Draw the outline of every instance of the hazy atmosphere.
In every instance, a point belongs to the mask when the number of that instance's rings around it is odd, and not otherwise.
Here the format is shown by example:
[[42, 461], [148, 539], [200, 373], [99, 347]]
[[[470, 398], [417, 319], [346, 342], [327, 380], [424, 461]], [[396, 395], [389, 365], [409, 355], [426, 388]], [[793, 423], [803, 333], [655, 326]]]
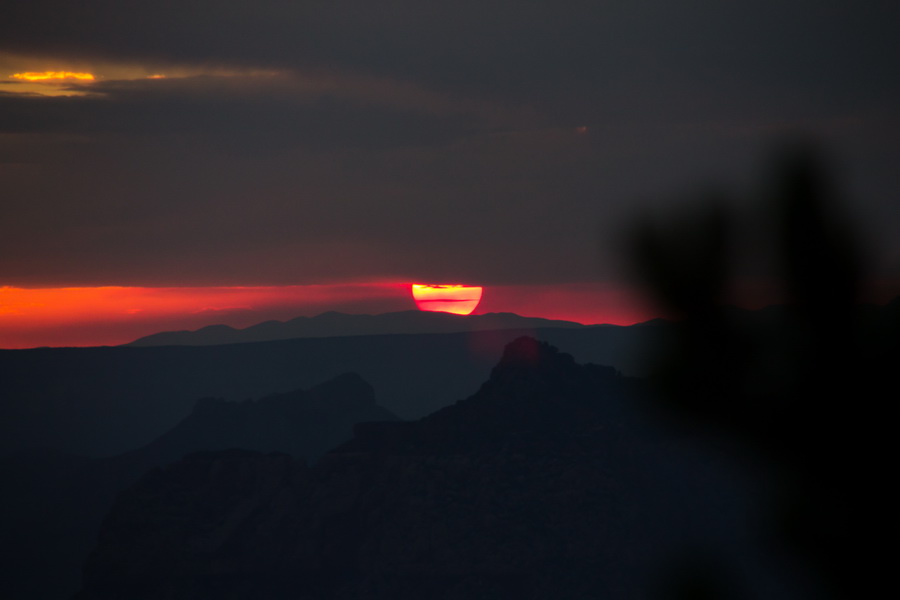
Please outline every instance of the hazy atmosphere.
[[[894, 3], [753, 2], [508, 2], [235, 2], [188, 1], [175, 3], [71, 2], [6, 2], [0, 24], [0, 203], [0, 287], [33, 288], [113, 286], [197, 288], [352, 284], [465, 283], [485, 286], [487, 303], [493, 286], [522, 286], [517, 295], [553, 294], [555, 315], [591, 322], [632, 322], [654, 315], [635, 309], [622, 248], [636, 216], [647, 213], [665, 221], [673, 207], [712, 185], [725, 190], [749, 222], [766, 179], [768, 152], [784, 134], [813, 134], [833, 170], [843, 202], [864, 230], [879, 279], [891, 281], [900, 269], [899, 135], [900, 80], [893, 74], [900, 59], [896, 34], [900, 10]], [[379, 312], [378, 294], [360, 293], [353, 310]], [[22, 313], [22, 302], [2, 291], [0, 314]], [[295, 313], [313, 314], [321, 304], [298, 295]], [[187, 313], [234, 307], [197, 301], [184, 308]], [[583, 293], [560, 303], [564, 285], [579, 287]], [[500, 302], [492, 310], [541, 310]], [[390, 309], [412, 308], [404, 292]], [[749, 235], [749, 246], [762, 249], [768, 240]]]

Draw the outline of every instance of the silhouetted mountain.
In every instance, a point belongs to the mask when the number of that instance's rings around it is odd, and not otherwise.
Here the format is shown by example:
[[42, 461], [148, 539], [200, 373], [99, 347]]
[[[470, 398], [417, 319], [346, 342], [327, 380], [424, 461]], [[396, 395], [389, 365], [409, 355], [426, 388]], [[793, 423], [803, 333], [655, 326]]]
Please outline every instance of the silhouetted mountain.
[[3, 598], [67, 598], [77, 589], [82, 566], [97, 537], [101, 520], [120, 490], [135, 483], [145, 471], [179, 459], [188, 453], [236, 448], [262, 452], [281, 451], [301, 461], [313, 461], [328, 450], [351, 437], [354, 424], [369, 420], [396, 421], [396, 416], [376, 404], [372, 388], [356, 374], [346, 374], [311, 389], [269, 396], [255, 401], [231, 402], [215, 399], [199, 400], [190, 416], [147, 446], [110, 458], [92, 459], [51, 452], [34, 452], [0, 458], [0, 481], [4, 481], [4, 494], [0, 495], [0, 530], [3, 542], [0, 546], [0, 564], [4, 564]]
[[376, 404], [373, 388], [356, 374], [345, 374], [311, 389], [272, 395], [260, 399], [235, 402], [209, 398], [198, 401], [192, 413], [172, 429], [143, 448], [122, 455], [119, 459], [132, 460], [139, 458], [146, 463], [165, 464], [197, 450], [248, 449], [263, 452], [280, 452], [312, 461], [342, 441], [351, 438], [354, 424], [367, 421], [397, 421], [397, 416]]
[[163, 332], [143, 337], [127, 345], [133, 346], [153, 346], [182, 345], [199, 346], [305, 338], [391, 334], [451, 333], [488, 330], [552, 328], [581, 328], [586, 326], [576, 322], [519, 316], [512, 313], [494, 313], [464, 316], [447, 313], [413, 310], [375, 315], [361, 314], [348, 314], [331, 311], [312, 317], [300, 317], [284, 322], [272, 320], [242, 329], [237, 329], [224, 325], [213, 325], [194, 331]]
[[197, 398], [213, 397], [236, 401], [311, 387], [346, 372], [356, 372], [377, 389], [379, 404], [402, 418], [419, 418], [470, 393], [487, 378], [507, 342], [525, 333], [544, 339], [575, 355], [579, 360], [611, 365], [629, 374], [636, 374], [643, 350], [654, 345], [661, 327], [608, 327], [593, 328], [485, 331], [448, 334], [392, 335], [304, 339], [198, 347], [183, 346], [161, 347], [48, 348], [28, 350], [0, 350], [0, 373], [4, 374], [0, 394], [0, 454], [28, 448], [49, 448], [96, 456], [118, 454], [149, 443], [189, 414]]
[[735, 552], [743, 542], [731, 529], [747, 522], [752, 514], [747, 489], [723, 476], [715, 460], [693, 456], [671, 440], [659, 440], [630, 421], [628, 408], [643, 393], [640, 386], [609, 368], [577, 365], [572, 358], [528, 337], [514, 341], [478, 393], [417, 422], [360, 425], [354, 437], [310, 468], [286, 455], [230, 451], [194, 454], [166, 468], [153, 470], [120, 496], [105, 520], [97, 547], [86, 566], [80, 600], [174, 598], [256, 599], [420, 598], [642, 598], [657, 561], [683, 551], [683, 543], [702, 544], [724, 538]]
[[495, 451], [508, 442], [508, 435], [513, 432], [541, 431], [542, 435], [559, 434], [567, 436], [582, 427], [592, 427], [601, 421], [607, 424], [621, 420], [625, 380], [614, 368], [592, 364], [578, 365], [572, 357], [534, 339], [523, 337], [509, 344], [487, 382], [483, 384], [476, 395], [439, 410], [415, 422], [369, 423], [357, 428], [355, 437], [334, 452], [381, 452], [427, 454], [458, 454]]

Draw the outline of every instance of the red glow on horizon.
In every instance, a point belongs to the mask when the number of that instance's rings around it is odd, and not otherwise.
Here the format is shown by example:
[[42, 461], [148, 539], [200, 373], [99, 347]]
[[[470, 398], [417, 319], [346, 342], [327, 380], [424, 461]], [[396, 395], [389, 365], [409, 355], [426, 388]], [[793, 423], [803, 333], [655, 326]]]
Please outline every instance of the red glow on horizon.
[[[218, 323], [242, 329], [267, 320], [287, 321], [299, 316], [313, 316], [329, 311], [362, 314], [379, 314], [413, 309], [412, 285], [401, 283], [361, 283], [321, 285], [235, 287], [112, 287], [26, 288], [0, 287], [0, 348], [15, 349], [41, 347], [120, 345], [160, 331], [193, 330]], [[658, 315], [636, 291], [601, 283], [576, 284], [491, 286], [489, 294], [476, 286], [457, 286], [480, 291], [461, 298], [439, 300], [438, 296], [451, 288], [438, 286], [423, 286], [431, 296], [418, 304], [418, 309], [452, 312], [459, 314], [509, 312], [525, 316], [574, 321], [586, 324], [605, 323], [625, 325], [647, 320]]]
[[[242, 329], [269, 320], [285, 321], [301, 316], [313, 316], [329, 311], [359, 314], [379, 314], [413, 309], [412, 287], [409, 283], [359, 282], [342, 284], [238, 287], [96, 287], [32, 288], [0, 287], [0, 349], [17, 349], [41, 347], [120, 345], [160, 331], [193, 330], [218, 323]], [[638, 289], [615, 283], [589, 282], [539, 285], [491, 285], [488, 293], [475, 286], [455, 286], [480, 290], [462, 299], [437, 299], [450, 288], [446, 286], [423, 286], [431, 296], [420, 303], [418, 308], [462, 313], [461, 308], [477, 314], [508, 312], [523, 316], [573, 321], [585, 324], [630, 325], [663, 316], [662, 309]], [[747, 308], [757, 308], [778, 302], [778, 296], [765, 286], [750, 285], [741, 289], [735, 304]], [[885, 287], [871, 302], [884, 303], [897, 296], [895, 287]]]
[[411, 292], [419, 310], [425, 311], [446, 312], [461, 315], [470, 315], [478, 305], [484, 289], [480, 286], [411, 284]]
[[116, 287], [29, 288], [0, 287], [0, 348], [12, 349], [45, 346], [91, 346], [124, 344], [143, 336], [162, 331], [193, 329], [220, 323], [235, 327], [245, 327], [267, 320], [288, 320], [303, 314], [310, 316], [331, 310], [350, 312], [390, 312], [409, 308], [405, 285], [372, 283], [366, 284], [235, 287]]

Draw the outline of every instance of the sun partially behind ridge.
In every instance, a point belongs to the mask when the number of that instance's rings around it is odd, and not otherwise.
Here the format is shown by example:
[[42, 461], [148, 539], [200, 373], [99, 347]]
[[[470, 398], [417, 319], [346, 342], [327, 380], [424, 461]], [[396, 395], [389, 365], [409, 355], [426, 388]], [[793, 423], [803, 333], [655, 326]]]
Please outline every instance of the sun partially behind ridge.
[[474, 311], [481, 299], [483, 291], [481, 286], [421, 284], [411, 284], [411, 292], [419, 310], [445, 312], [462, 315], [469, 315]]

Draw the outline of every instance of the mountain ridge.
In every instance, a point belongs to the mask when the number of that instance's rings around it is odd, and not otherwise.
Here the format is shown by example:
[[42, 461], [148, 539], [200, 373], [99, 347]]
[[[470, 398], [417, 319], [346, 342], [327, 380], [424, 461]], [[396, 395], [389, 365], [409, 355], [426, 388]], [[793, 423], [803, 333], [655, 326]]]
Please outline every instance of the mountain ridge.
[[351, 437], [353, 424], [366, 421], [397, 421], [398, 417], [377, 403], [372, 386], [356, 373], [348, 372], [306, 389], [299, 389], [241, 401], [230, 401], [210, 397], [198, 399], [189, 415], [149, 444], [120, 456], [150, 464], [165, 464], [199, 449], [209, 451], [223, 450], [234, 447], [264, 452], [279, 452], [312, 461], [336, 444]]
[[86, 566], [78, 600], [177, 598], [277, 599], [394, 598], [398, 600], [480, 598], [633, 598], [633, 588], [645, 583], [654, 560], [678, 552], [685, 541], [723, 539], [734, 548], [743, 542], [729, 528], [743, 523], [753, 503], [742, 486], [719, 480], [718, 466], [680, 454], [670, 443], [643, 432], [618, 406], [628, 407], [644, 390], [612, 368], [577, 364], [571, 356], [533, 338], [522, 337], [511, 342], [488, 378], [476, 392], [416, 422], [358, 425], [355, 437], [308, 466], [285, 455], [230, 451], [195, 454], [148, 474], [121, 495], [106, 517], [97, 544]]
[[167, 331], [145, 336], [124, 345], [139, 347], [177, 345], [203, 346], [300, 338], [340, 337], [364, 335], [440, 333], [455, 333], [490, 330], [544, 328], [591, 328], [599, 325], [587, 325], [573, 321], [520, 316], [514, 313], [505, 312], [474, 315], [456, 315], [451, 313], [410, 310], [378, 314], [354, 314], [328, 311], [312, 317], [301, 316], [287, 321], [268, 320], [243, 328], [236, 328], [221, 324], [211, 325], [195, 330]]
[[310, 387], [346, 372], [357, 372], [378, 391], [380, 404], [403, 419], [419, 418], [465, 395], [485, 380], [507, 342], [523, 335], [533, 335], [562, 348], [584, 362], [608, 364], [630, 375], [639, 374], [641, 349], [654, 342], [663, 333], [658, 327], [634, 328], [612, 326], [591, 328], [533, 328], [453, 333], [346, 336], [204, 346], [56, 348], [0, 351], [0, 371], [6, 376], [0, 394], [0, 456], [21, 449], [47, 447], [90, 456], [110, 456], [150, 442], [190, 413], [197, 398], [219, 397], [235, 401]]

